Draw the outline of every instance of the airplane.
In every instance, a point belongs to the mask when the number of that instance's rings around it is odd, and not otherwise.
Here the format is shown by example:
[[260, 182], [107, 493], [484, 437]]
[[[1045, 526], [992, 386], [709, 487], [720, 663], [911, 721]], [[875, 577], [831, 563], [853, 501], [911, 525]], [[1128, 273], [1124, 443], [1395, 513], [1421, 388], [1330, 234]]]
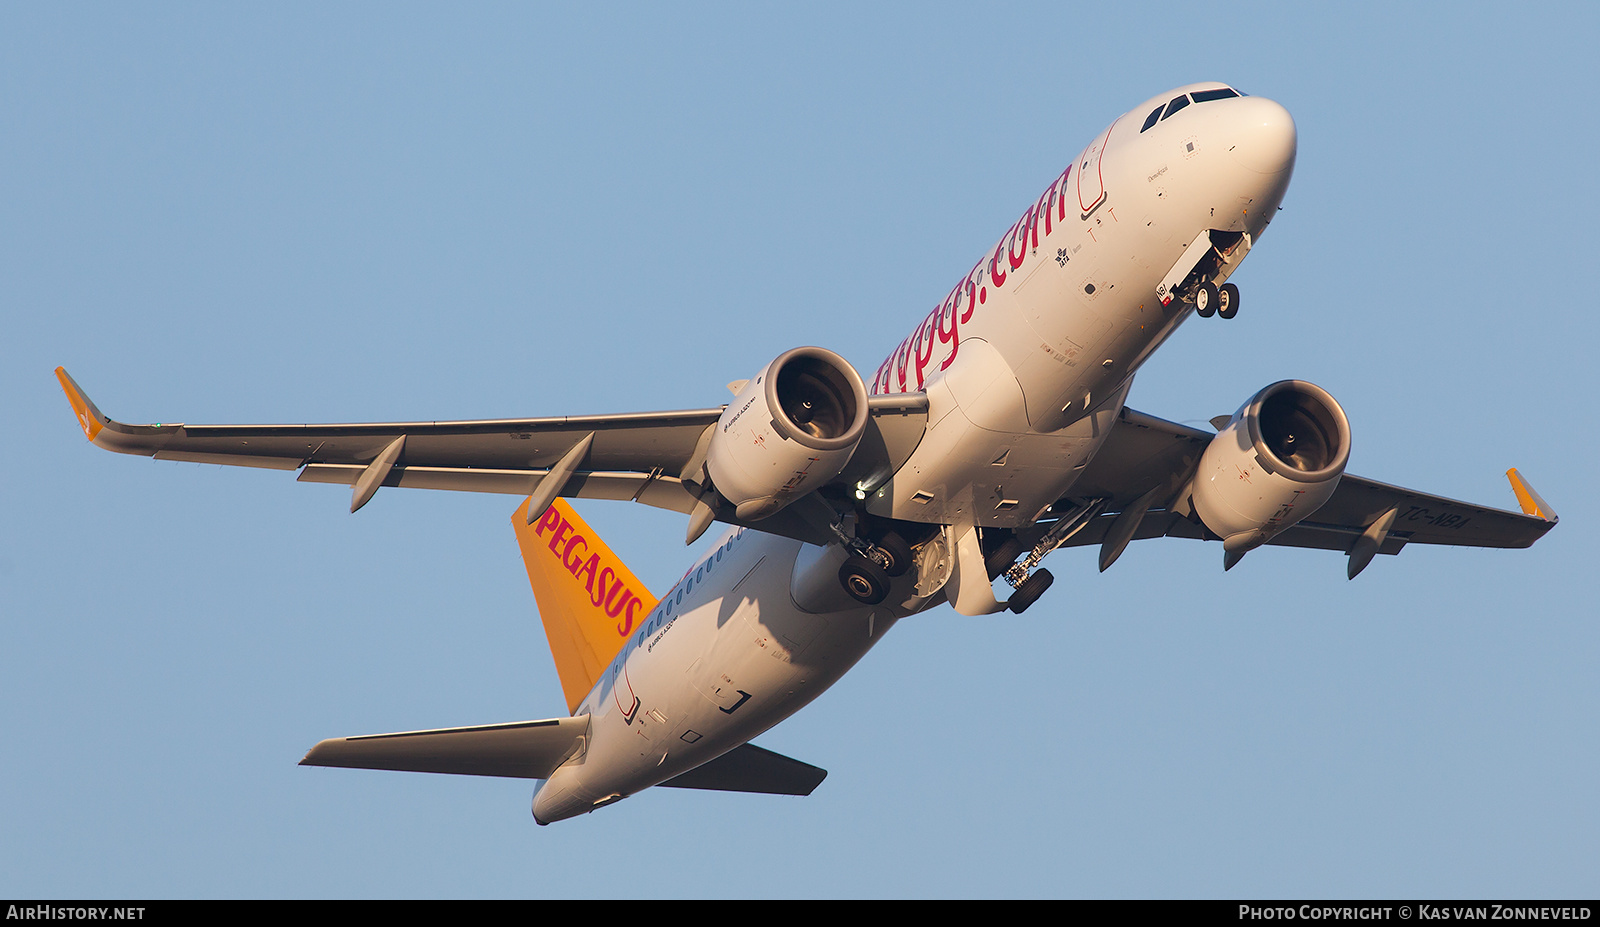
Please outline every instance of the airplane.
[[[1558, 522], [1555, 513], [1514, 468], [1507, 473], [1521, 512], [1472, 505], [1347, 474], [1351, 424], [1330, 392], [1300, 379], [1272, 382], [1205, 430], [1162, 420], [1125, 405], [1135, 372], [1190, 316], [1234, 318], [1241, 291], [1230, 279], [1278, 212], [1298, 153], [1295, 121], [1281, 104], [1213, 81], [1171, 89], [1116, 118], [1057, 176], [868, 377], [824, 347], [795, 347], [729, 387], [731, 403], [684, 411], [465, 421], [311, 425], [128, 425], [105, 417], [61, 367], [56, 372], [88, 440], [107, 450], [164, 459], [299, 471], [299, 481], [351, 485], [353, 513], [387, 486], [525, 495], [512, 520], [568, 705], [566, 717], [322, 740], [301, 764], [538, 779], [531, 814], [542, 825], [588, 813], [653, 786], [807, 795], [827, 772], [751, 743], [835, 683], [902, 618], [949, 603], [962, 616], [1025, 611], [1054, 583], [1041, 560], [1060, 547], [1098, 545], [1102, 572], [1135, 540], [1170, 537], [1221, 542], [1224, 570], [1261, 546], [1293, 546], [1343, 552], [1348, 578], [1410, 544], [1528, 548]], [[691, 546], [719, 521], [728, 527], [667, 592], [655, 597], [564, 499], [626, 500], [683, 513]]]

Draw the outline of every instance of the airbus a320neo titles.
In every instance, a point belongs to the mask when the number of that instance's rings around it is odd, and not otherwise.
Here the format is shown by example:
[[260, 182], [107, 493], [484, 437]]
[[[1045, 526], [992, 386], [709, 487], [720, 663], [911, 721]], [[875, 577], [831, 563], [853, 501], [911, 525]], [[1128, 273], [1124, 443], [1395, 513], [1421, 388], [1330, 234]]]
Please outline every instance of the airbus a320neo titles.
[[[299, 471], [299, 481], [353, 485], [352, 512], [384, 485], [527, 495], [512, 520], [569, 707], [568, 717], [322, 740], [301, 764], [540, 779], [531, 808], [540, 825], [580, 815], [654, 786], [808, 795], [827, 773], [749, 743], [830, 687], [902, 618], [948, 603], [963, 616], [1027, 610], [1053, 583], [1040, 561], [1059, 546], [1098, 545], [1102, 571], [1135, 539], [1174, 537], [1220, 541], [1225, 569], [1263, 544], [1342, 551], [1350, 577], [1411, 543], [1526, 548], [1556, 524], [1556, 516], [1514, 469], [1508, 472], [1521, 514], [1441, 498], [1345, 474], [1352, 434], [1345, 412], [1326, 390], [1300, 379], [1270, 383], [1206, 431], [1155, 418], [1124, 405], [1136, 370], [1189, 316], [1233, 318], [1242, 298], [1231, 277], [1272, 220], [1289, 184], [1297, 150], [1296, 124], [1282, 105], [1214, 82], [1178, 87], [1117, 118], [1055, 179], [867, 378], [829, 349], [797, 346], [729, 387], [730, 404], [686, 411], [474, 421], [312, 425], [129, 425], [105, 418], [62, 368], [56, 372], [89, 440], [106, 450], [165, 459]], [[684, 513], [691, 544], [718, 521], [730, 526], [662, 597], [650, 593], [561, 497], [634, 501]]]

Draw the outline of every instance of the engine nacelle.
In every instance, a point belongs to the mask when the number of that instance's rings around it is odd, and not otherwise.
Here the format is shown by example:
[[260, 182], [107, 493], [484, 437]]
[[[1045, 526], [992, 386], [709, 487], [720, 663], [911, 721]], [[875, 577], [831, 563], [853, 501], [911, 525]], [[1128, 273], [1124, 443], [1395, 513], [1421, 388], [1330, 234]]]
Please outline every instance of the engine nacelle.
[[739, 518], [747, 521], [765, 518], [831, 480], [845, 468], [864, 433], [869, 415], [865, 385], [856, 370], [838, 354], [818, 347], [800, 347], [781, 354], [741, 388], [720, 418], [707, 451], [706, 468], [719, 495], [735, 506]]
[[1331, 497], [1347, 465], [1351, 441], [1347, 415], [1329, 393], [1307, 381], [1283, 380], [1266, 387], [1245, 403], [1207, 447], [1191, 486], [1194, 511], [1209, 530], [1224, 539], [1226, 550], [1240, 554], [1258, 546], [1314, 512]]

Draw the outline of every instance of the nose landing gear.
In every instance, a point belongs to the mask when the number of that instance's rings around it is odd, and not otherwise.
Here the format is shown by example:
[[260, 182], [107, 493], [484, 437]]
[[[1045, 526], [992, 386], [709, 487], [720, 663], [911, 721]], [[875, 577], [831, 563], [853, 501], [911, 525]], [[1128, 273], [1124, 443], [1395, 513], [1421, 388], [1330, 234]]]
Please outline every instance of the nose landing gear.
[[1230, 282], [1221, 286], [1218, 291], [1217, 314], [1224, 319], [1231, 319], [1236, 316], [1239, 308], [1240, 296], [1239, 288]]
[[1216, 315], [1224, 319], [1232, 319], [1237, 315], [1240, 302], [1240, 292], [1238, 287], [1231, 283], [1226, 283], [1219, 287], [1208, 281], [1201, 281], [1194, 294], [1193, 301], [1196, 313], [1199, 317], [1207, 318]]
[[1238, 287], [1231, 283], [1226, 283], [1219, 287], [1209, 281], [1201, 281], [1196, 288], [1193, 299], [1196, 314], [1205, 319], [1215, 315], [1225, 319], [1232, 319], [1237, 315], [1240, 302], [1240, 292]]
[[1201, 281], [1194, 295], [1194, 303], [1196, 314], [1203, 318], [1208, 318], [1216, 313], [1220, 297], [1218, 288], [1212, 283], [1208, 281]]

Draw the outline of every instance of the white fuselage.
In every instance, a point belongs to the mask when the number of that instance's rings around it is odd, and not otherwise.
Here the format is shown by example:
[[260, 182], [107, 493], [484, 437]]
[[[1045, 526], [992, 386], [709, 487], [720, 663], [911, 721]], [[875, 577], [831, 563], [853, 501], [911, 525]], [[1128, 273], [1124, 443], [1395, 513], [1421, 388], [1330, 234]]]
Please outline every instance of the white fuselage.
[[[1297, 147], [1293, 121], [1280, 105], [1259, 97], [1237, 97], [1189, 103], [1141, 131], [1152, 110], [1184, 94], [1223, 87], [1199, 83], [1154, 98], [1112, 122], [875, 371], [871, 392], [928, 392], [928, 431], [906, 464], [883, 485], [867, 487], [866, 509], [876, 515], [927, 523], [1013, 528], [1029, 524], [1068, 490], [1109, 429], [1138, 367], [1192, 311], [1181, 299], [1164, 305], [1156, 290], [1194, 240], [1205, 231], [1244, 234], [1243, 245], [1210, 279], [1223, 281], [1270, 222], [1288, 186]], [[813, 613], [799, 608], [792, 593], [797, 557], [804, 564], [817, 550], [797, 541], [739, 528], [730, 532], [664, 597], [574, 713], [591, 717], [585, 748], [546, 782], [534, 798], [534, 815], [543, 824], [582, 813], [693, 769], [752, 739], [808, 703], [852, 667], [897, 619], [941, 599], [892, 597], [887, 604]]]

